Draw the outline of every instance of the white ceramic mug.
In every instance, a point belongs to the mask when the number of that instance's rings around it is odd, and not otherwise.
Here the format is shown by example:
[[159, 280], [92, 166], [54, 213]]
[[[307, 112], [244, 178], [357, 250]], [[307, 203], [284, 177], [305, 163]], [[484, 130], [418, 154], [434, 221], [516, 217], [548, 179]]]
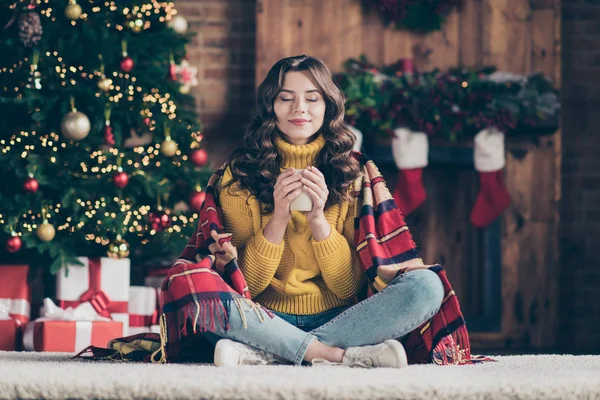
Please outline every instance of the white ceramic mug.
[[[290, 203], [290, 210], [301, 211], [311, 211], [313, 206], [312, 198], [305, 192], [301, 191], [297, 197]], [[295, 169], [295, 174], [303, 173], [304, 169]]]

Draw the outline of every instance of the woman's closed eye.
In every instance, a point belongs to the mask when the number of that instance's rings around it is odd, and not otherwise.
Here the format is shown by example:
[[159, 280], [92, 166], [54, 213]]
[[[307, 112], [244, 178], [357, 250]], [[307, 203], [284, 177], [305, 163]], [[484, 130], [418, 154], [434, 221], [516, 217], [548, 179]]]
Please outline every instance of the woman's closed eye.
[[[292, 101], [294, 99], [288, 98], [281, 98], [281, 101], [286, 102]], [[319, 100], [317, 99], [305, 99], [309, 102], [316, 102]]]

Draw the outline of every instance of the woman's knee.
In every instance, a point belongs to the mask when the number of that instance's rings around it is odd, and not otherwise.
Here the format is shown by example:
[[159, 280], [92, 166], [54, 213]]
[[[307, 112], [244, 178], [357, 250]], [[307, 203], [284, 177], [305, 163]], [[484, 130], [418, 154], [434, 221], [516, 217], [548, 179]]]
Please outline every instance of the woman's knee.
[[444, 292], [443, 285], [437, 273], [428, 269], [419, 269], [407, 273], [396, 278], [397, 279], [406, 279], [410, 280], [412, 285], [416, 286], [415, 292], [418, 293], [420, 299], [424, 302], [423, 306], [430, 308], [432, 312], [437, 312], [441, 306], [444, 296]]

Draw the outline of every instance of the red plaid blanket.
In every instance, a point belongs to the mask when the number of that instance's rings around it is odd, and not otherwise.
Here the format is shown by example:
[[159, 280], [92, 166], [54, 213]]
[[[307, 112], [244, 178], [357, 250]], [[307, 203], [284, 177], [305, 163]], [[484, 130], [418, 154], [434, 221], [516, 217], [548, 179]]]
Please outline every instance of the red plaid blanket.
[[[163, 284], [161, 297], [162, 313], [160, 318], [161, 334], [145, 333], [111, 341], [108, 349], [86, 348], [79, 354], [92, 353], [93, 358], [112, 359], [132, 359], [156, 362], [211, 361], [213, 348], [199, 332], [214, 332], [217, 323], [227, 329], [230, 312], [239, 312], [245, 322], [243, 302], [255, 309], [261, 307], [251, 301], [249, 291], [234, 254], [223, 252], [220, 245], [231, 240], [231, 234], [223, 232], [221, 211], [218, 197], [220, 180], [225, 170], [225, 164], [211, 178], [206, 188], [206, 199], [201, 209], [198, 228], [179, 258], [174, 264]], [[355, 246], [369, 282], [362, 298], [369, 297], [387, 286], [376, 274], [379, 265], [393, 265], [400, 274], [415, 269], [428, 268], [437, 273], [443, 283], [445, 295], [441, 308], [437, 314], [405, 337], [403, 341], [410, 363], [467, 364], [490, 359], [472, 357], [466, 325], [458, 301], [442, 267], [438, 265], [427, 266], [423, 264], [409, 230], [388, 189], [376, 165], [365, 155], [355, 152], [354, 156], [360, 161], [362, 173], [353, 186], [356, 215]]]

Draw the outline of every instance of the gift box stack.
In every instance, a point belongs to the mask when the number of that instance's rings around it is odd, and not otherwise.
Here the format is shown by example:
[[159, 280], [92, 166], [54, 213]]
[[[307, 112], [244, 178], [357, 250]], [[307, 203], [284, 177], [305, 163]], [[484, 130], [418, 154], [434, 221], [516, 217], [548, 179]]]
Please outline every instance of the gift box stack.
[[30, 268], [26, 265], [0, 265], [0, 351], [10, 351], [19, 350], [19, 345], [22, 332], [22, 327], [29, 321], [30, 315], [30, 308], [31, 294], [27, 279]]
[[128, 332], [129, 318], [128, 309], [129, 303], [130, 259], [96, 258], [79, 257], [78, 260], [84, 265], [66, 265], [56, 273], [56, 304], [50, 299], [44, 299], [44, 305], [40, 313], [41, 317], [29, 323], [24, 333], [23, 342], [25, 350], [57, 352], [77, 352], [90, 345], [105, 347], [110, 339], [126, 336]]
[[167, 268], [154, 269], [147, 272], [144, 282], [145, 286], [130, 286], [130, 259], [124, 259], [79, 257], [78, 259], [83, 265], [66, 265], [56, 273], [56, 299], [45, 298], [40, 313], [40, 318], [30, 322], [30, 300], [31, 290], [27, 283], [29, 269], [27, 265], [0, 266], [0, 346], [0, 350], [12, 351], [19, 350], [57, 352], [79, 352], [89, 345], [105, 347], [110, 339], [146, 332], [160, 332], [158, 321], [160, 310], [160, 287], [167, 273]]

